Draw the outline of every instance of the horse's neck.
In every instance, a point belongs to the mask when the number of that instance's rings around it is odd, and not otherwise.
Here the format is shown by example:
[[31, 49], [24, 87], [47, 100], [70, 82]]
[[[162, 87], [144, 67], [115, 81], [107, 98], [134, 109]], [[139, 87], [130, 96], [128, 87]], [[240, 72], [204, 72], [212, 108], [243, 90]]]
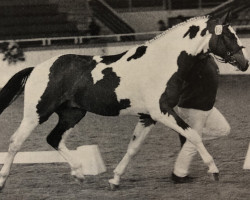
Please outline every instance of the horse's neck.
[[[156, 52], [161, 52], [166, 54], [170, 54], [172, 56], [174, 52], [179, 53], [182, 51], [186, 51], [187, 53], [195, 56], [196, 55], [202, 52], [206, 52], [208, 49], [208, 44], [210, 37], [207, 36], [210, 34], [208, 34], [204, 36], [201, 35], [201, 31], [205, 28], [206, 28], [206, 23], [207, 19], [206, 18], [202, 18], [200, 19], [195, 20], [188, 22], [187, 22], [167, 31], [164, 33], [159, 37], [154, 40], [152, 40], [150, 44], [155, 51]], [[184, 35], [189, 31], [191, 26], [195, 26], [199, 27], [199, 30], [193, 38], [188, 34], [185, 37]], [[167, 60], [167, 56], [165, 56], [166, 58]]]

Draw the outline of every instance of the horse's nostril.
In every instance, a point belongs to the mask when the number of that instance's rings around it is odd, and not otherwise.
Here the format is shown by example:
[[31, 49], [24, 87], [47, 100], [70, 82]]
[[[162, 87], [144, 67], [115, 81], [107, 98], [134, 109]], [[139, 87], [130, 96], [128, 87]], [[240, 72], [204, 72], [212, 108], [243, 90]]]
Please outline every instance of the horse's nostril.
[[249, 62], [250, 61], [246, 62], [246, 64], [244, 68], [242, 70], [243, 72], [247, 70], [249, 66]]
[[249, 62], [250, 61], [246, 62], [246, 64], [245, 68], [248, 68], [249, 66]]

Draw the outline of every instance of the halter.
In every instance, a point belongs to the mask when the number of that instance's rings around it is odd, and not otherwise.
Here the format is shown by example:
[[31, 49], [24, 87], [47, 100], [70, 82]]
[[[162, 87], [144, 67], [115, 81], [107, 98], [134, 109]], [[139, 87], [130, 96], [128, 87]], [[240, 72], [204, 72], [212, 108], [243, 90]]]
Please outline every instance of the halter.
[[[222, 58], [215, 55], [214, 56], [217, 61], [223, 63], [229, 63], [233, 65], [233, 63], [234, 65], [236, 61], [233, 59], [235, 54], [239, 52], [242, 49], [246, 47], [242, 46], [239, 46], [238, 48], [233, 51], [231, 51], [227, 50], [223, 56]], [[216, 45], [217, 47], [220, 39], [223, 40], [223, 43], [226, 47], [226, 49], [229, 49], [227, 44], [223, 36], [224, 35], [218, 35], [217, 43]]]

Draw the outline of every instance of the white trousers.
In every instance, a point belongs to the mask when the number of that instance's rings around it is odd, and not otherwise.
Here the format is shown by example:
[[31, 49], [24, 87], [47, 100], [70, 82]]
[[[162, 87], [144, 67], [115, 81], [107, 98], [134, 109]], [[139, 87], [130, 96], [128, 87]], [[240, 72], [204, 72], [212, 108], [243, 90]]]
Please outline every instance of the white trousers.
[[[192, 128], [196, 130], [201, 136], [203, 140], [209, 140], [224, 136], [227, 136], [230, 132], [230, 126], [227, 121], [221, 113], [214, 107], [210, 111], [205, 111], [193, 109], [189, 109], [177, 107], [177, 112], [180, 117]], [[189, 168], [192, 160], [197, 151], [195, 147], [192, 143], [187, 140], [183, 146], [177, 158], [174, 168], [174, 174], [180, 177], [183, 177], [188, 175]]]

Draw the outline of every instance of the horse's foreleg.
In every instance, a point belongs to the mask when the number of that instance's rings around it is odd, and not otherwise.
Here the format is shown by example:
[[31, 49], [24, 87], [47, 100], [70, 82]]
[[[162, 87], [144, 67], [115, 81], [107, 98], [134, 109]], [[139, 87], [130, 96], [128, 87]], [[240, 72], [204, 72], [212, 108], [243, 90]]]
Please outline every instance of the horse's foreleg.
[[17, 130], [12, 136], [10, 140], [10, 143], [7, 155], [5, 159], [4, 164], [0, 172], [0, 189], [2, 189], [3, 188], [7, 178], [8, 178], [13, 161], [16, 154], [20, 149], [24, 141], [26, 140], [33, 130], [38, 124], [38, 122], [29, 120], [24, 118], [21, 123], [21, 124]]
[[144, 124], [141, 122], [139, 122], [136, 126], [135, 130], [134, 131], [133, 136], [129, 143], [127, 151], [125, 155], [116, 168], [115, 167], [114, 174], [114, 178], [109, 180], [109, 184], [110, 183], [112, 188], [119, 185], [120, 181], [120, 178], [124, 173], [126, 169], [126, 168], [131, 160], [137, 153], [140, 149], [141, 146], [146, 138], [146, 137], [154, 125], [154, 123], [148, 124]]
[[171, 111], [171, 112], [165, 115], [152, 115], [153, 119], [160, 122], [176, 131], [182, 135], [194, 145], [199, 153], [203, 161], [209, 168], [208, 172], [217, 175], [219, 171], [215, 164], [215, 163], [212, 157], [208, 152], [203, 143], [202, 140], [201, 136], [193, 129], [188, 126], [174, 111]]

